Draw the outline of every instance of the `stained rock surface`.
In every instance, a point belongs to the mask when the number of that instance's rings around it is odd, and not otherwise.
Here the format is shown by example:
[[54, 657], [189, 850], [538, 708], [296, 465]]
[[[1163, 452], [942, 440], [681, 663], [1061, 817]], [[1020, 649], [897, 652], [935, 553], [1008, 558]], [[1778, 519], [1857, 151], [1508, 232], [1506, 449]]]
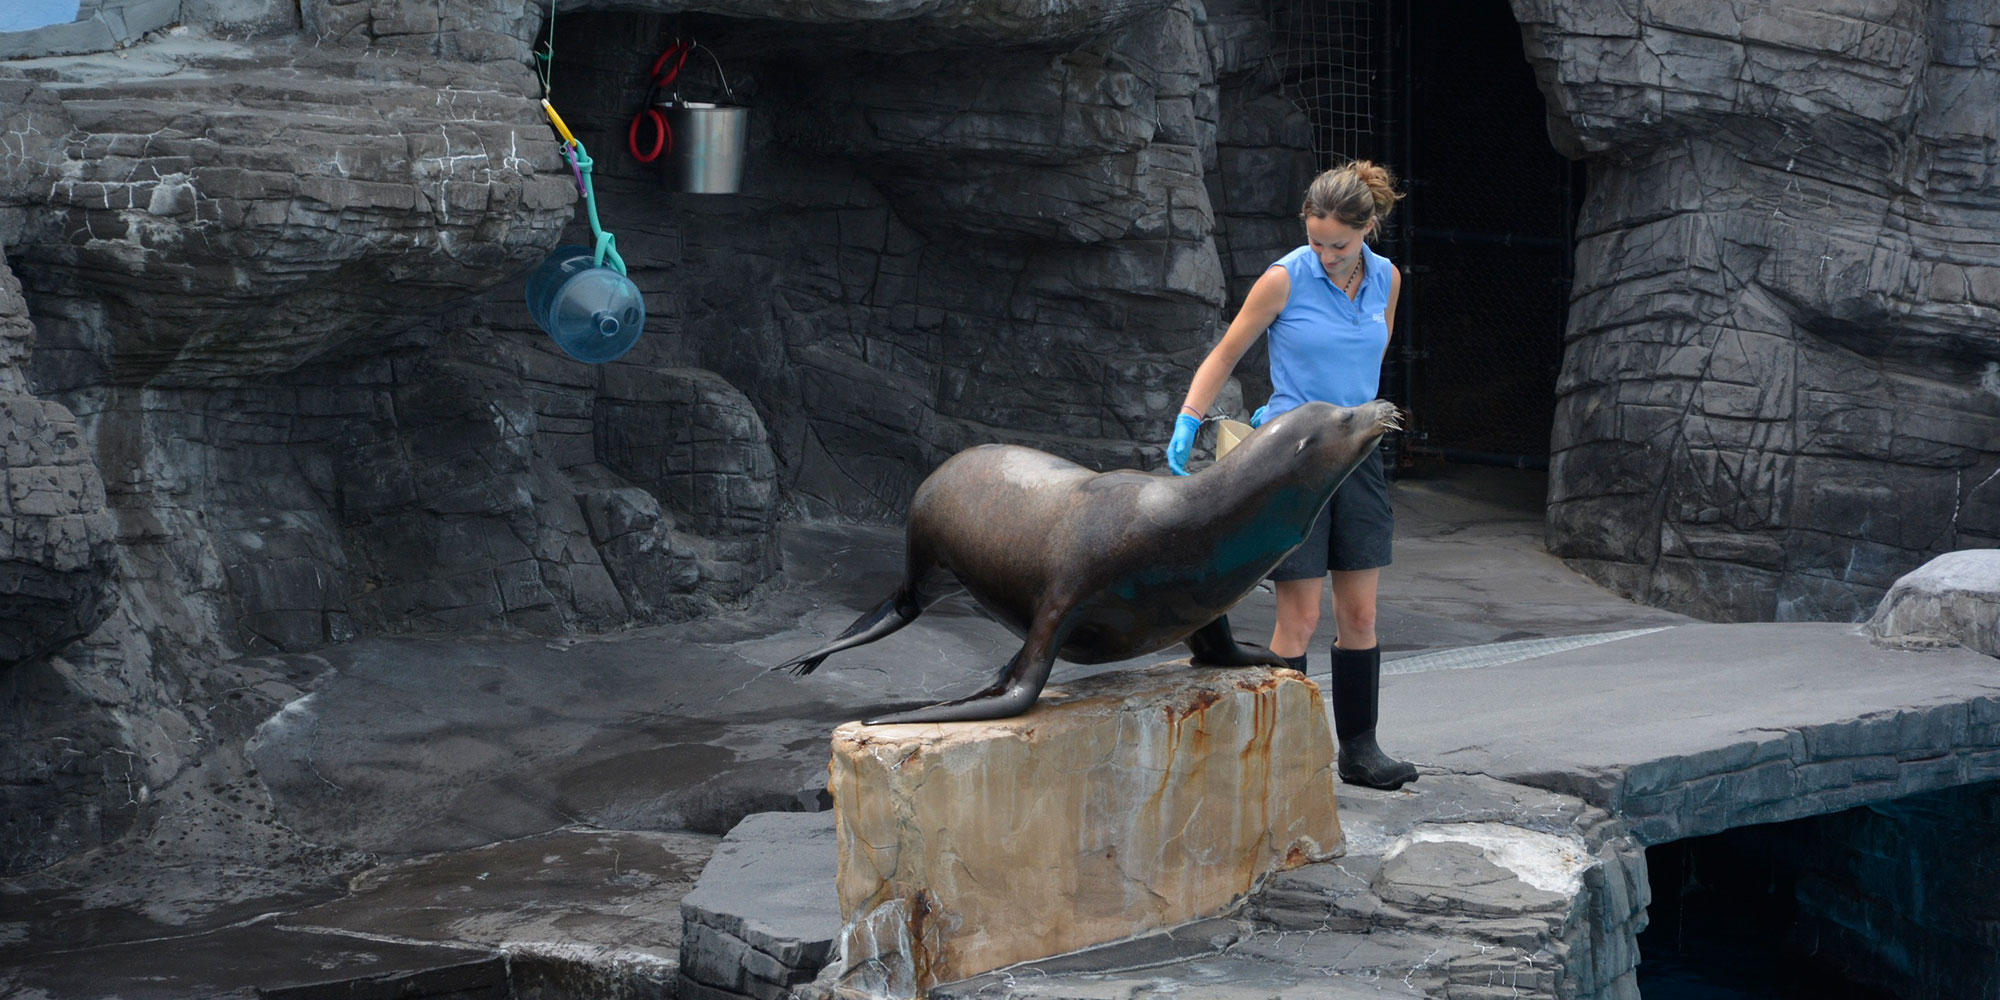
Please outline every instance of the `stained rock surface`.
[[795, 985], [812, 981], [830, 962], [837, 963], [841, 918], [835, 890], [838, 866], [834, 815], [830, 812], [807, 813], [758, 813], [747, 816], [724, 837], [694, 888], [680, 901], [681, 931], [677, 996], [682, 1000], [724, 1000], [786, 996]]
[[1333, 793], [1331, 737], [1317, 687], [1295, 672], [1266, 669], [1198, 670], [1179, 662], [1109, 673], [1049, 689], [1022, 717], [974, 723], [844, 726], [835, 732], [830, 784], [837, 823], [842, 947], [849, 987], [905, 996], [994, 968], [1142, 933], [1222, 911], [1271, 873], [1339, 855], [1344, 848]]
[[[1347, 856], [1274, 874], [1229, 914], [941, 985], [930, 994], [939, 1000], [1008, 997], [1064, 1000], [1193, 992], [1223, 1000], [1468, 996], [1581, 1000], [1637, 1000], [1635, 933], [1644, 928], [1650, 897], [1643, 854], [1616, 818], [1576, 799], [1470, 774], [1426, 774], [1423, 791], [1387, 793], [1341, 785]], [[800, 993], [814, 1000], [860, 996], [838, 986], [829, 973]]]

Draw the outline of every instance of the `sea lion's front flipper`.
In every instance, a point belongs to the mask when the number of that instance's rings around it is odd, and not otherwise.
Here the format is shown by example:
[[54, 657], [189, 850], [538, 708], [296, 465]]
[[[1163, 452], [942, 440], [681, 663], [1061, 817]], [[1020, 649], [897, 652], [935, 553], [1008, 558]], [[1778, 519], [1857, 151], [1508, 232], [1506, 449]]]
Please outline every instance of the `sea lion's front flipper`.
[[1217, 618], [1188, 637], [1185, 641], [1192, 653], [1191, 663], [1196, 666], [1211, 667], [1243, 667], [1261, 665], [1279, 667], [1289, 666], [1282, 657], [1255, 645], [1239, 643], [1234, 638], [1226, 615]]
[[1044, 612], [1030, 630], [1024, 644], [993, 684], [971, 696], [868, 720], [867, 725], [969, 721], [1008, 718], [1021, 714], [1033, 705], [1049, 678], [1061, 642], [1059, 618]]

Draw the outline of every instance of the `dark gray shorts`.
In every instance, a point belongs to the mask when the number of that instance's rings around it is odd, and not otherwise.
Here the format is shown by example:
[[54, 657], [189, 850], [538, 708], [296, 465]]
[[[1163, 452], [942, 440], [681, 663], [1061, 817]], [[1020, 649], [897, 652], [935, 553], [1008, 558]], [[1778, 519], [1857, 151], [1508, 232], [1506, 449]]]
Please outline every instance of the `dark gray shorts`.
[[1379, 449], [1373, 450], [1339, 487], [1304, 542], [1268, 575], [1272, 581], [1286, 581], [1318, 578], [1330, 571], [1353, 571], [1380, 568], [1390, 564], [1394, 522]]

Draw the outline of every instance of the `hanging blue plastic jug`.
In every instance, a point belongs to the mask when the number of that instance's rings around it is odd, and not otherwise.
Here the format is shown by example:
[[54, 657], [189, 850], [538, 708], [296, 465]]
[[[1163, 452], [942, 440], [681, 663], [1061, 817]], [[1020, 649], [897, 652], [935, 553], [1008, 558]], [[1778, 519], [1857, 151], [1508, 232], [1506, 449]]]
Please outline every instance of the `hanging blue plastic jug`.
[[628, 353], [643, 331], [646, 310], [639, 290], [630, 279], [611, 267], [596, 265], [593, 249], [579, 245], [565, 245], [554, 250], [528, 277], [524, 295], [532, 319], [571, 357], [587, 363], [606, 363]]
[[570, 356], [586, 363], [606, 363], [629, 352], [643, 331], [645, 308], [639, 290], [626, 275], [626, 266], [617, 251], [615, 236], [604, 230], [599, 220], [592, 179], [593, 160], [546, 98], [540, 104], [563, 141], [560, 151], [574, 172], [596, 242], [595, 248], [573, 245], [558, 246], [530, 275], [525, 286], [526, 303], [532, 319]]

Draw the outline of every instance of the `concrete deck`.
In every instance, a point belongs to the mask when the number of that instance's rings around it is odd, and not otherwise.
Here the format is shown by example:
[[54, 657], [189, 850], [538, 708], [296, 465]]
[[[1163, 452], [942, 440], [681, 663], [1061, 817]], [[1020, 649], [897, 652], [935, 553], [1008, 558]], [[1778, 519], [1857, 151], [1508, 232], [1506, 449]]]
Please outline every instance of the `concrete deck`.
[[[1017, 640], [961, 600], [947, 601], [889, 640], [839, 655], [805, 679], [763, 670], [841, 629], [894, 586], [901, 535], [881, 528], [803, 524], [785, 532], [787, 582], [748, 608], [696, 624], [554, 640], [517, 637], [366, 639], [282, 664], [314, 679], [244, 750], [243, 792], [269, 800], [275, 821], [345, 861], [255, 873], [277, 889], [248, 898], [231, 892], [228, 853], [110, 852], [0, 883], [0, 995], [43, 998], [224, 996], [291, 991], [347, 996], [507, 995], [492, 977], [494, 956], [511, 956], [515, 997], [566, 995], [559, 983], [595, 982], [633, 996], [659, 989], [677, 955], [676, 907], [720, 835], [748, 813], [819, 805], [830, 729], [851, 718], [973, 691], [1012, 655]], [[1383, 744], [1439, 775], [1484, 776], [1572, 795], [1622, 816], [1645, 844], [2000, 776], [2000, 662], [1961, 650], [1920, 653], [1877, 649], [1844, 625], [1707, 625], [1622, 600], [1573, 574], [1541, 549], [1540, 475], [1460, 466], [1437, 477], [1397, 483], [1398, 560], [1382, 579]], [[1269, 594], [1257, 593], [1232, 615], [1239, 637], [1262, 642], [1272, 621]], [[1311, 673], [1324, 676], [1331, 615], [1312, 654]], [[1444, 793], [1454, 782], [1419, 780], [1408, 794]], [[1583, 636], [1657, 630], [1582, 646]]]

